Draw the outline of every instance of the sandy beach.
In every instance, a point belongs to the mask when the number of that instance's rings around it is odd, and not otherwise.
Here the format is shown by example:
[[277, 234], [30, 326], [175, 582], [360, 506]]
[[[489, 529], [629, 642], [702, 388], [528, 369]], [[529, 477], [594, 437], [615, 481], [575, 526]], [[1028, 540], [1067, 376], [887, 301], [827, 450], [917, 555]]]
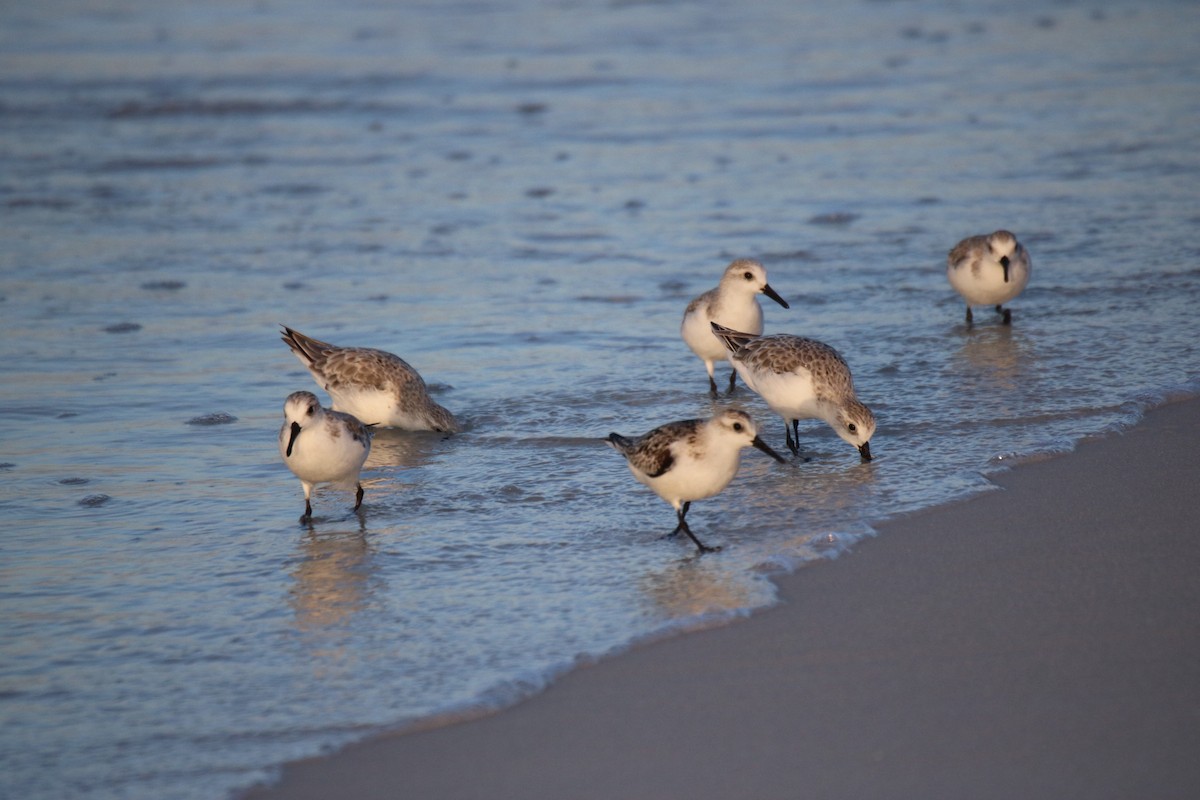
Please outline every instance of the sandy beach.
[[503, 712], [448, 727], [367, 741], [328, 757], [290, 764], [278, 785], [249, 792], [246, 798], [714, 798], [1180, 798], [1200, 796], [1200, 510], [1200, 400], [1166, 404], [1125, 434], [1084, 442], [1072, 454], [1018, 467], [994, 480], [1003, 490], [878, 526], [880, 536], [860, 543], [853, 553], [780, 578], [781, 604], [736, 624], [653, 643], [570, 673], [544, 693]]

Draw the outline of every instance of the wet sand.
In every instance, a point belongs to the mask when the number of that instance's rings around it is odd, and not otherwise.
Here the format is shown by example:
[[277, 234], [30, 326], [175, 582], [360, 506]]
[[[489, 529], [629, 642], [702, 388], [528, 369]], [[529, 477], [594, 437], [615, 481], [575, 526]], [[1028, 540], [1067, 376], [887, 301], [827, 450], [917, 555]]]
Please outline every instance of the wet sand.
[[251, 798], [691, 798], [1192, 798], [1200, 794], [1200, 400], [1188, 400], [1153, 410], [1142, 424], [1125, 434], [1083, 443], [1073, 454], [1019, 467], [995, 479], [1003, 490], [888, 523], [850, 554], [779, 579], [782, 604], [735, 624], [653, 643], [570, 673], [544, 693], [501, 713], [441, 728], [371, 740], [333, 755], [288, 765], [278, 786], [249, 792]]

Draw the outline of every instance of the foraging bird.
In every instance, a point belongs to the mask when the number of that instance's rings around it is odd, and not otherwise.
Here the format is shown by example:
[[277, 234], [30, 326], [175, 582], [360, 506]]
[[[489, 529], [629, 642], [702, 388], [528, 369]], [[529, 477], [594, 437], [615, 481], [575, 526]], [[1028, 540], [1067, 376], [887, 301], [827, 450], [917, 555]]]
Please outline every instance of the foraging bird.
[[745, 412], [730, 409], [706, 420], [692, 419], [665, 424], [641, 436], [631, 439], [616, 433], [610, 434], [605, 441], [625, 457], [629, 468], [637, 480], [647, 486], [677, 511], [677, 526], [669, 536], [682, 532], [688, 536], [702, 554], [720, 549], [703, 545], [685, 521], [691, 502], [717, 495], [731, 482], [739, 466], [741, 448], [753, 446], [780, 462], [785, 461], [759, 438], [753, 420]]
[[871, 460], [870, 441], [877, 425], [870, 409], [857, 399], [850, 369], [843, 357], [832, 347], [814, 339], [786, 334], [760, 336], [733, 330], [712, 322], [712, 332], [728, 351], [730, 361], [747, 386], [760, 395], [774, 411], [784, 418], [788, 449], [799, 455], [798, 419], [816, 418], [824, 420], [844, 440], [857, 449], [863, 462]]
[[358, 477], [370, 451], [372, 431], [352, 415], [323, 408], [315, 395], [307, 391], [296, 391], [287, 397], [284, 404], [285, 419], [278, 436], [280, 454], [289, 470], [301, 481], [305, 496], [305, 512], [299, 521], [306, 522], [312, 518], [311, 493], [316, 484], [329, 483], [344, 488], [356, 488], [355, 512], [361, 507], [364, 492]]
[[947, 277], [951, 285], [966, 301], [966, 325], [973, 324], [972, 305], [994, 305], [996, 312], [1002, 314], [1003, 324], [1011, 324], [1011, 310], [1002, 307], [1020, 294], [1028, 283], [1031, 273], [1031, 260], [1029, 254], [1012, 233], [1006, 230], [999, 230], [991, 234], [973, 236], [962, 240], [948, 253]]
[[[681, 336], [690, 349], [704, 362], [710, 381], [710, 392], [715, 397], [718, 392], [714, 376], [714, 362], [728, 359], [723, 345], [713, 339], [709, 325], [713, 320], [734, 329], [761, 334], [763, 327], [763, 313], [757, 298], [758, 293], [765, 294], [786, 309], [790, 306], [768, 284], [766, 271], [760, 262], [750, 259], [737, 259], [727, 267], [718, 286], [693, 299], [687, 307], [681, 325]], [[728, 391], [733, 391], [737, 375], [736, 371], [731, 371]]]
[[417, 371], [401, 358], [389, 352], [365, 347], [340, 347], [312, 338], [282, 325], [282, 339], [310, 372], [318, 384], [331, 394], [333, 409], [354, 415], [366, 424], [415, 431], [457, 432], [462, 429], [452, 413], [431, 399], [424, 381]]

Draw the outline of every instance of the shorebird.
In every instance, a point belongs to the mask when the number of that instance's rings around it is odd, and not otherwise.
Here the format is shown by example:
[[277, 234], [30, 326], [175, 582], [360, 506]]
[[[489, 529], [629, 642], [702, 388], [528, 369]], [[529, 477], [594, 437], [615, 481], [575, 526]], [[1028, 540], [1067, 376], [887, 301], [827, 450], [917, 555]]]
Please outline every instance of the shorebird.
[[780, 462], [785, 461], [759, 438], [753, 421], [749, 415], [739, 410], [726, 410], [709, 419], [692, 419], [665, 424], [641, 436], [631, 439], [616, 433], [610, 434], [605, 441], [625, 457], [629, 468], [637, 480], [647, 486], [676, 510], [678, 526], [667, 536], [673, 536], [682, 531], [691, 539], [701, 554], [718, 550], [703, 544], [690, 529], [685, 519], [692, 501], [715, 496], [729, 484], [738, 470], [741, 448], [753, 446]]
[[[690, 349], [704, 362], [710, 381], [710, 392], [715, 397], [719, 393], [714, 377], [714, 362], [727, 360], [726, 350], [711, 336], [710, 323], [715, 321], [735, 329], [761, 334], [763, 327], [762, 310], [757, 298], [758, 293], [765, 294], [786, 309], [790, 306], [768, 284], [766, 271], [760, 262], [750, 259], [737, 259], [727, 267], [718, 286], [693, 299], [687, 307], [681, 325], [681, 336]], [[729, 392], [733, 391], [737, 375], [736, 371], [730, 371]]]
[[1012, 233], [1006, 230], [999, 230], [989, 235], [977, 235], [961, 240], [948, 254], [947, 277], [951, 285], [966, 301], [966, 325], [973, 324], [972, 305], [994, 305], [996, 312], [1002, 314], [1004, 325], [1011, 324], [1011, 310], [1002, 307], [1020, 294], [1027, 284], [1031, 274], [1031, 260], [1029, 254]]
[[312, 518], [311, 495], [316, 484], [328, 483], [344, 488], [356, 488], [355, 512], [361, 507], [364, 492], [358, 477], [369, 453], [371, 444], [371, 430], [352, 415], [323, 408], [315, 395], [307, 391], [296, 391], [287, 397], [284, 404], [284, 422], [279, 432], [279, 450], [286, 466], [301, 481], [305, 496], [305, 512], [299, 521], [306, 522]]
[[711, 331], [728, 350], [730, 360], [745, 384], [762, 397], [772, 409], [784, 419], [788, 449], [799, 455], [798, 419], [821, 418], [844, 440], [857, 449], [863, 461], [872, 460], [869, 443], [877, 424], [870, 409], [857, 399], [850, 370], [845, 360], [834, 348], [817, 340], [786, 334], [760, 336], [733, 330], [712, 322]]
[[400, 357], [385, 351], [362, 347], [340, 347], [307, 336], [286, 326], [282, 326], [282, 339], [313, 376], [317, 383], [331, 395], [332, 409], [352, 414], [366, 424], [415, 431], [459, 432], [461, 428], [454, 416], [430, 397], [425, 382], [416, 370]]

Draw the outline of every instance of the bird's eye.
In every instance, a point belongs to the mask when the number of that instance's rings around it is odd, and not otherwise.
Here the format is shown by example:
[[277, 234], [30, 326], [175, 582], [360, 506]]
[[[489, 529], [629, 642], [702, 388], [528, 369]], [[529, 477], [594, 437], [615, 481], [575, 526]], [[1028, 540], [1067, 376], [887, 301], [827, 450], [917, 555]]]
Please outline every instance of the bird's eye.
[[749, 281], [749, 280], [753, 280], [753, 276], [754, 277], [752, 272], [748, 271], [744, 273], [744, 278]]
[[743, 425], [739, 422], [735, 422], [732, 427], [734, 431], [739, 432], [743, 431]]
[[857, 432], [857, 428], [855, 424], [850, 422], [847, 426], [848, 431], [851, 433], [855, 433]]
[[307, 416], [311, 416], [315, 414], [315, 407], [311, 405], [307, 407]]

